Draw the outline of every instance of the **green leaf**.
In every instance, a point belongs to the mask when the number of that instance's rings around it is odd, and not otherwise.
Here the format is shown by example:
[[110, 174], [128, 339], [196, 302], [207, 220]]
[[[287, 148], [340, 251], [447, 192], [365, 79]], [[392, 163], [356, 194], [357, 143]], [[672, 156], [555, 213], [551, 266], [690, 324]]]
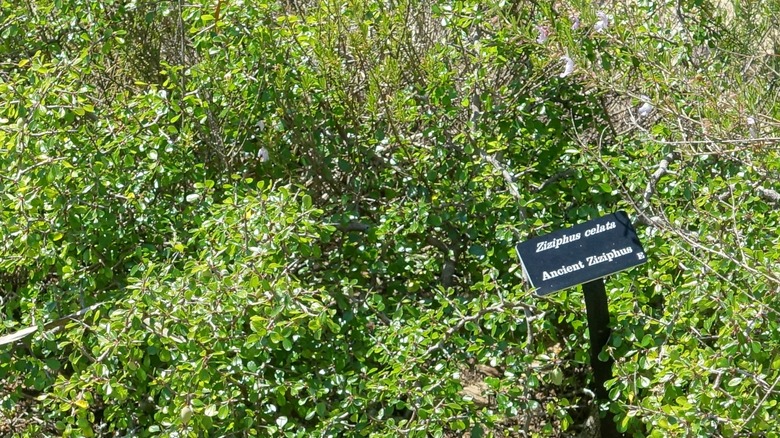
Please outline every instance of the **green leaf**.
[[732, 387], [738, 386], [743, 380], [743, 378], [739, 377], [734, 377], [728, 381], [727, 386]]
[[554, 368], [550, 373], [550, 377], [551, 381], [554, 385], [559, 386], [562, 384], [563, 380], [563, 371], [559, 368]]
[[472, 255], [479, 257], [484, 257], [486, 254], [485, 248], [480, 245], [470, 245], [468, 252]]
[[253, 332], [258, 333], [264, 335], [266, 332], [267, 321], [263, 318], [255, 315], [250, 318], [250, 326]]
[[45, 362], [48, 368], [53, 371], [57, 371], [59, 370], [61, 365], [60, 361], [54, 358], [50, 358], [45, 360]]
[[230, 408], [226, 405], [222, 405], [219, 409], [217, 416], [220, 420], [225, 420], [230, 414]]

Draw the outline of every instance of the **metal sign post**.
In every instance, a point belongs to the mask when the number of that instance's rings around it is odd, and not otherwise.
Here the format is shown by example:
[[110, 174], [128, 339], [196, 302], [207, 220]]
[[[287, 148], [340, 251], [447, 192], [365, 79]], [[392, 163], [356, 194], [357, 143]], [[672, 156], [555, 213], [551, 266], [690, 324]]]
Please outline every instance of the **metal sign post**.
[[[570, 228], [556, 231], [518, 244], [516, 248], [526, 277], [540, 296], [581, 284], [585, 300], [588, 326], [590, 335], [590, 352], [593, 375], [594, 392], [598, 401], [608, 401], [608, 393], [605, 383], [612, 378], [613, 359], [599, 361], [599, 354], [608, 343], [611, 333], [609, 325], [610, 319], [604, 277], [646, 262], [645, 252], [625, 212], [617, 212]], [[625, 437], [618, 432], [612, 416], [608, 415], [601, 421], [601, 436], [607, 438]]]
[[[583, 284], [582, 288], [585, 300], [590, 340], [590, 358], [593, 375], [593, 389], [597, 401], [605, 401], [609, 399], [607, 390], [605, 385], [607, 381], [613, 378], [612, 371], [614, 360], [611, 356], [605, 361], [599, 360], [599, 354], [609, 341], [611, 333], [609, 325], [610, 318], [604, 279], [598, 279]], [[618, 432], [612, 416], [608, 414], [600, 420], [601, 438], [607, 438], [625, 437], [625, 435]]]

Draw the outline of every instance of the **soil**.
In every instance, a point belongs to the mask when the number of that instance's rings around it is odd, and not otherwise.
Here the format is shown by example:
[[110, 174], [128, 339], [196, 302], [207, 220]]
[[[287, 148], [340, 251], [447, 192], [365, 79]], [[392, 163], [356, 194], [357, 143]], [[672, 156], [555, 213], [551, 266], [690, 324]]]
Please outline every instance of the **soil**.
[[[544, 385], [528, 395], [528, 401], [536, 401], [537, 408], [511, 417], [506, 417], [491, 428], [481, 425], [486, 435], [492, 434], [497, 437], [565, 437], [588, 438], [598, 436], [598, 419], [596, 410], [589, 391], [584, 390], [587, 370], [581, 367], [565, 371], [568, 377], [565, 381], [574, 383], [577, 387], [566, 387], [550, 384]], [[487, 377], [503, 378], [503, 371], [487, 365], [476, 364], [462, 366], [461, 373], [462, 395], [472, 400], [477, 407], [483, 409], [497, 409], [495, 395], [485, 381]], [[548, 413], [545, 405], [560, 405], [559, 400], [567, 398], [570, 407], [568, 411], [574, 423], [564, 431], [559, 418], [554, 413]], [[470, 438], [471, 432], [453, 432], [446, 436]]]

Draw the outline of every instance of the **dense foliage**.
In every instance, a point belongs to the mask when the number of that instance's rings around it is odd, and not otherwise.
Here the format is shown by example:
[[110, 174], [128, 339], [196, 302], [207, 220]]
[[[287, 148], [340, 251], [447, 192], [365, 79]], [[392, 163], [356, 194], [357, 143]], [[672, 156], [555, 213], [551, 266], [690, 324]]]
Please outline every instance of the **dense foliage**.
[[[574, 0], [553, 4], [525, 1], [350, 0], [317, 2], [0, 0], [0, 349], [0, 434], [21, 436], [565, 436], [583, 432], [599, 408], [631, 436], [779, 436], [773, 413], [780, 398], [780, 262], [780, 171], [777, 39], [775, 0], [713, 4], [700, 0], [655, 0], [597, 5]], [[621, 209], [634, 218], [650, 262], [607, 279], [614, 335], [602, 354], [616, 359], [609, 403], [595, 407], [589, 390], [587, 334], [582, 295], [576, 288], [538, 299], [525, 282], [513, 248], [516, 242]]]

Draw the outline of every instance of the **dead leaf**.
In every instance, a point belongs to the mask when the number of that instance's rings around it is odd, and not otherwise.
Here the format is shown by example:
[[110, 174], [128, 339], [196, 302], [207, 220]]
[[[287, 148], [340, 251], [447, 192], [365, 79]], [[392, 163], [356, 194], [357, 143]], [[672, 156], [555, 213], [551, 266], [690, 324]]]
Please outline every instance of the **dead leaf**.
[[490, 401], [487, 397], [487, 390], [488, 388], [486, 384], [481, 382], [474, 384], [465, 386], [460, 393], [462, 395], [465, 397], [470, 397], [476, 406], [485, 407], [491, 405]]

